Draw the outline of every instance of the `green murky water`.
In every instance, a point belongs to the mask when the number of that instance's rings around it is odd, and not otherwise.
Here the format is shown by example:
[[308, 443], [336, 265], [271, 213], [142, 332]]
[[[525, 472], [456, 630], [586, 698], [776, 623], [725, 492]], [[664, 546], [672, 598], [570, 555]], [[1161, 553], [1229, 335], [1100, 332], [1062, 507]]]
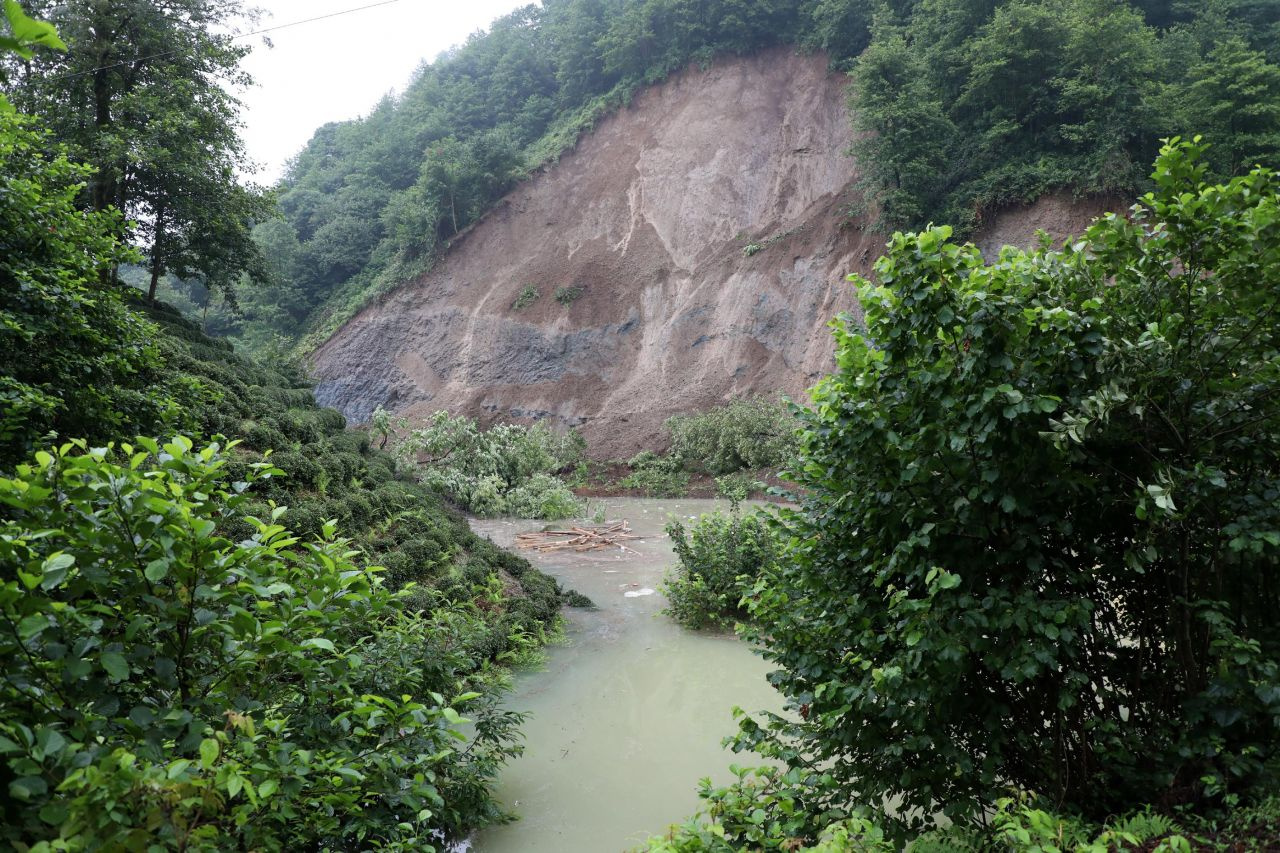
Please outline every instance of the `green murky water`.
[[[643, 539], [629, 543], [638, 553], [615, 551], [541, 555], [524, 552], [541, 569], [594, 599], [598, 611], [566, 610], [568, 644], [550, 649], [545, 671], [520, 674], [508, 705], [531, 714], [524, 727], [527, 751], [502, 774], [497, 792], [504, 805], [522, 815], [516, 823], [486, 830], [473, 839], [475, 853], [608, 853], [632, 848], [698, 809], [697, 781], [704, 776], [727, 782], [731, 762], [750, 763], [750, 756], [734, 756], [719, 743], [736, 729], [730, 710], [735, 704], [749, 711], [780, 708], [779, 698], [764, 680], [769, 666], [733, 637], [690, 633], [659, 613], [665, 604], [661, 593], [628, 597], [624, 593], [659, 589], [663, 573], [675, 560], [662, 529], [669, 515], [688, 518], [723, 505], [709, 500], [618, 499], [606, 501], [608, 519], [625, 518]], [[508, 547], [518, 532], [542, 529], [543, 522], [476, 520], [473, 529]]]

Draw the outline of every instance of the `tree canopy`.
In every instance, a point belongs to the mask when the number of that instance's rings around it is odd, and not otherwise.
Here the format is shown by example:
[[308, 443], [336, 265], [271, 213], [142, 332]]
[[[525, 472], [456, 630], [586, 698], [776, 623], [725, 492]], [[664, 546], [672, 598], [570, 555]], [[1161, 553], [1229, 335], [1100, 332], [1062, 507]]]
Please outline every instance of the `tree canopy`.
[[771, 677], [799, 715], [746, 724], [740, 741], [787, 761], [813, 816], [894, 803], [881, 822], [899, 833], [939, 815], [974, 823], [1011, 787], [1037, 792], [1065, 809], [1099, 818], [1144, 804], [1203, 806], [1274, 788], [1280, 764], [1274, 733], [1280, 721], [1280, 632], [1272, 615], [1280, 604], [1272, 576], [1280, 548], [1280, 325], [1280, 174], [1260, 168], [1224, 184], [1208, 183], [1204, 147], [1175, 140], [1162, 151], [1152, 179], [1155, 187], [1126, 216], [1106, 215], [1066, 249], [1006, 250], [989, 265], [974, 246], [952, 243], [948, 226], [894, 236], [873, 283], [859, 280], [863, 323], [847, 318], [836, 327], [838, 371], [818, 385], [803, 419], [801, 462], [792, 473], [799, 507], [781, 512], [788, 548], [752, 590], [753, 636], [779, 669]]
[[141, 248], [151, 275], [151, 296], [160, 277], [169, 272], [182, 277], [198, 277], [234, 298], [234, 285], [244, 273], [260, 280], [266, 276], [260, 251], [251, 238], [251, 225], [271, 210], [260, 190], [243, 184], [239, 172], [249, 167], [239, 137], [238, 102], [230, 91], [251, 82], [238, 66], [249, 47], [234, 40], [232, 27], [247, 14], [240, 0], [128, 0], [106, 3], [79, 0], [57, 3], [46, 0], [27, 4], [33, 14], [53, 22], [68, 46], [65, 53], [40, 52], [10, 70], [12, 98], [20, 110], [40, 116], [56, 141], [68, 149], [72, 159], [94, 167], [81, 203], [98, 212], [113, 206], [131, 222], [131, 240]]
[[1047, 191], [1127, 195], [1145, 187], [1145, 170], [1162, 135], [1203, 133], [1215, 143], [1210, 156], [1220, 175], [1238, 174], [1277, 155], [1274, 80], [1279, 59], [1269, 34], [1280, 22], [1275, 4], [1230, 0], [1215, 3], [1011, 0], [715, 0], [550, 0], [514, 11], [420, 69], [400, 96], [384, 99], [363, 119], [322, 127], [291, 163], [278, 191], [285, 222], [259, 225], [259, 243], [271, 248], [277, 280], [245, 300], [245, 317], [218, 320], [257, 347], [309, 333], [317, 341], [371, 297], [422, 271], [521, 178], [561, 153], [608, 111], [626, 103], [636, 90], [689, 63], [786, 44], [825, 52], [835, 69], [853, 69], [850, 106], [868, 211], [891, 227], [947, 220], [965, 233], [1001, 204], [1032, 200]]

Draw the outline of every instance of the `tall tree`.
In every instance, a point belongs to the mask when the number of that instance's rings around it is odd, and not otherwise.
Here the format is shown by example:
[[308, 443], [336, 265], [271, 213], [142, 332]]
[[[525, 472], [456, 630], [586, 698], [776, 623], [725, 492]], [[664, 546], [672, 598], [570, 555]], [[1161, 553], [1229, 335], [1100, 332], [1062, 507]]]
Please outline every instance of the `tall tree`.
[[239, 138], [238, 101], [230, 91], [252, 82], [237, 65], [250, 48], [236, 40], [231, 28], [248, 17], [241, 0], [41, 0], [31, 4], [33, 13], [54, 23], [68, 44], [67, 53], [40, 55], [17, 69], [14, 101], [25, 111], [39, 116], [73, 157], [96, 169], [81, 202], [93, 211], [115, 207], [134, 223], [133, 237], [147, 258], [153, 286], [165, 272], [198, 277], [230, 294], [233, 283], [246, 273], [258, 279], [265, 275], [260, 253], [249, 236], [253, 219], [265, 217], [270, 207], [261, 190], [240, 184], [238, 174], [250, 166]]
[[1180, 108], [1175, 116], [1181, 126], [1176, 129], [1201, 132], [1212, 145], [1209, 158], [1222, 173], [1243, 174], [1259, 163], [1273, 164], [1280, 158], [1280, 67], [1268, 63], [1264, 54], [1250, 49], [1242, 38], [1228, 37], [1216, 45], [1204, 60], [1194, 66], [1176, 101]]

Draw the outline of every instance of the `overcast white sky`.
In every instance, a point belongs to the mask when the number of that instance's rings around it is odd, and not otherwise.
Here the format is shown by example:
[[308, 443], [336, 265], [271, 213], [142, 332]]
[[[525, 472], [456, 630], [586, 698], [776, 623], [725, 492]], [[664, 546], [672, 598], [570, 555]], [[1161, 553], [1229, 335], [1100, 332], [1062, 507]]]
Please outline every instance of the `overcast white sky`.
[[[516, 0], [396, 0], [391, 3], [267, 33], [274, 46], [267, 49], [259, 35], [245, 39], [254, 49], [242, 66], [256, 79], [257, 85], [239, 95], [244, 104], [245, 138], [248, 155], [263, 166], [253, 181], [269, 185], [279, 178], [285, 162], [302, 148], [319, 125], [366, 114], [387, 91], [402, 91], [416, 67], [488, 25], [496, 18], [529, 2]], [[249, 0], [265, 13], [255, 29], [262, 29], [368, 5], [376, 0]]]

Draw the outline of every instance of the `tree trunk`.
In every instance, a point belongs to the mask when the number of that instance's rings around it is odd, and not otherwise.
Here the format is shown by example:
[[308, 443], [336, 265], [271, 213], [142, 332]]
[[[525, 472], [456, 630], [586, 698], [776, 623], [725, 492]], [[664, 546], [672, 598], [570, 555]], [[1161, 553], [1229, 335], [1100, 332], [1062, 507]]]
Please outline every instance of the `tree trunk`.
[[[93, 210], [98, 211], [104, 210], [116, 201], [118, 189], [113, 165], [103, 162], [93, 163], [97, 168], [97, 172], [92, 179], [90, 189], [90, 202]], [[94, 120], [100, 137], [112, 125], [109, 72], [100, 68], [94, 73], [93, 92], [95, 113]]]
[[164, 236], [163, 210], [159, 210], [156, 215], [155, 231], [150, 261], [150, 282], [148, 292], [148, 301], [154, 303], [159, 278], [164, 273], [161, 252], [161, 246]]

